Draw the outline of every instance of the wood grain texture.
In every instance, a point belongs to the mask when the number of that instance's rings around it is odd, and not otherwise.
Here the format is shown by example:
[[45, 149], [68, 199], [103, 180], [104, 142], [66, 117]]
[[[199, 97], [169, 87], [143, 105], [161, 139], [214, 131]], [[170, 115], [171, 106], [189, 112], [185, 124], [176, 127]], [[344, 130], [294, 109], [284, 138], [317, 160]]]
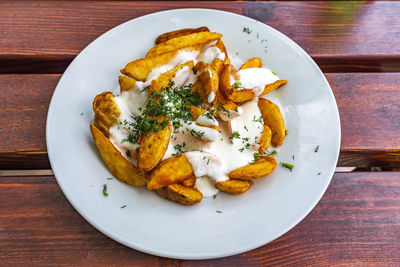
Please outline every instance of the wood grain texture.
[[259, 266], [263, 265], [296, 266], [397, 266], [400, 261], [400, 190], [400, 173], [363, 173], [335, 174], [329, 187], [322, 199], [308, 216], [296, 227], [280, 238], [264, 246], [249, 252], [226, 258], [203, 261], [186, 261], [160, 258], [142, 253], [128, 248], [108, 238], [89, 225], [72, 207], [63, 195], [53, 176], [33, 177], [0, 177], [0, 252], [0, 261], [2, 266], [74, 266], [82, 265], [99, 266], [179, 266], [183, 267], [200, 266]]
[[[396, 73], [378, 74], [356, 73], [340, 74], [326, 74], [333, 89], [338, 105], [341, 118], [342, 136], [341, 152], [338, 166], [354, 166], [358, 167], [373, 166], [395, 167], [400, 165], [400, 96], [400, 74]], [[0, 75], [0, 106], [0, 140], [8, 140], [0, 143], [0, 169], [41, 169], [50, 167], [47, 158], [45, 139], [45, 126], [47, 111], [52, 93], [61, 75], [26, 75]], [[90, 122], [92, 118], [83, 113], [82, 118]], [[81, 118], [80, 113], [85, 111], [74, 111], [77, 118]], [[92, 107], [87, 107], [87, 114]]]
[[[334, 2], [330, 1], [314, 2], [289, 1], [279, 2], [236, 2], [230, 1], [210, 2], [206, 1], [192, 2], [155, 2], [81, 1], [1, 1], [0, 6], [0, 24], [3, 28], [0, 32], [0, 73], [61, 73], [77, 53], [102, 33], [121, 23], [143, 15], [163, 10], [189, 7], [212, 8], [249, 16], [257, 19], [279, 30], [294, 40], [308, 52], [325, 71], [400, 71], [400, 21], [398, 17], [400, 10], [400, 2], [344, 2]], [[29, 61], [33, 62], [33, 65], [23, 63]]]

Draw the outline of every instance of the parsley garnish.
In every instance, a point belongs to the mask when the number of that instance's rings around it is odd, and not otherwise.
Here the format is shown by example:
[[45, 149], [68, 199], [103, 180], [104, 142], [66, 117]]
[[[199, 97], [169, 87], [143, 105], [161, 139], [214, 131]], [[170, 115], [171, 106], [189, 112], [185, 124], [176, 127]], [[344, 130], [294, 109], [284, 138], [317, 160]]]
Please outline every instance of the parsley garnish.
[[193, 129], [191, 129], [189, 130], [192, 136], [194, 136], [194, 135], [200, 138], [203, 137], [203, 136], [205, 132], [201, 131], [197, 131]]
[[213, 198], [216, 199], [216, 195], [217, 197], [216, 193], [214, 196], [213, 194]]
[[207, 112], [205, 113], [204, 113], [200, 116], [203, 116], [214, 121], [215, 121], [215, 119], [213, 115], [211, 113]]
[[258, 122], [263, 123], [263, 118], [261, 115], [257, 120], [256, 116], [254, 116], [252, 121], [254, 122]]
[[243, 152], [245, 148], [243, 147], [244, 148], [240, 148], [239, 151], [242, 152]]
[[282, 166], [289, 169], [291, 172], [294, 167], [294, 165], [292, 164], [287, 163], [283, 162], [281, 162], [281, 166]]
[[131, 151], [130, 150], [126, 150], [126, 153], [127, 157], [131, 157]]
[[321, 172], [320, 172], [316, 175], [321, 175]]
[[272, 75], [273, 73], [276, 77], [278, 75], [276, 73], [272, 71]]
[[240, 82], [235, 82], [233, 85], [236, 89], [240, 88], [244, 88], [242, 86], [242, 83]]
[[236, 138], [238, 138], [239, 140], [240, 136], [240, 135], [238, 131], [236, 131], [232, 132], [232, 134], [231, 139]]
[[193, 74], [196, 75], [197, 74], [197, 70], [193, 69]]
[[104, 184], [103, 187], [103, 195], [107, 197], [108, 195], [107, 188], [107, 184]]
[[224, 213], [222, 211], [218, 210], [215, 212], [220, 213]]
[[285, 132], [285, 136], [289, 135], [288, 134], [288, 130], [286, 128]]
[[121, 205], [121, 209], [125, 208], [127, 205], [123, 205], [122, 207]]
[[248, 27], [244, 27], [243, 30], [243, 32], [245, 32], [249, 34], [252, 32]]
[[108, 177], [107, 180], [113, 180], [113, 178], [112, 177]]
[[254, 152], [253, 157], [254, 155], [254, 161], [256, 161], [260, 156], [261, 155], [257, 152]]
[[319, 145], [317, 145], [314, 151], [315, 153], [318, 152], [319, 148]]
[[247, 132], [248, 130], [246, 126], [245, 124], [244, 128]]
[[173, 156], [184, 153], [185, 152], [181, 149], [186, 146], [185, 141], [182, 145], [180, 144], [175, 145], [174, 148], [176, 152], [177, 153], [172, 154], [172, 156]]

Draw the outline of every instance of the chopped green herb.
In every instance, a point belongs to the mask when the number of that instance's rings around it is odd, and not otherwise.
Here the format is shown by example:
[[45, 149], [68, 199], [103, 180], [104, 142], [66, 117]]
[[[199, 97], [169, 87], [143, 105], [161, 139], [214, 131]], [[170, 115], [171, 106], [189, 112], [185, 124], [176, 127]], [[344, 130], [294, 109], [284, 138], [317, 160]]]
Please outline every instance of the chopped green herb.
[[113, 178], [112, 177], [108, 177], [107, 180], [113, 180]]
[[244, 128], [247, 132], [248, 130], [246, 126], [245, 124]]
[[292, 157], [293, 161], [295, 158], [295, 156], [293, 154]]
[[242, 152], [243, 152], [245, 148], [243, 147], [244, 148], [240, 148], [239, 151]]
[[214, 196], [213, 194], [213, 198], [216, 199], [216, 195], [217, 197], [216, 193]]
[[235, 82], [233, 85], [236, 89], [240, 88], [244, 88], [242, 86], [242, 83], [240, 82]]
[[178, 155], [183, 153], [185, 152], [181, 149], [184, 147], [185, 147], [185, 143], [181, 144], [183, 145], [179, 144], [175, 145], [174, 148], [176, 152], [177, 153], [172, 154], [173, 156]]
[[197, 74], [197, 70], [193, 69], [193, 74], [196, 75]]
[[209, 112], [206, 112], [201, 115], [202, 116], [203, 116], [211, 120], [215, 121], [215, 119], [213, 115]]
[[240, 137], [240, 135], [238, 131], [233, 131], [232, 134], [231, 139], [235, 138], [239, 139]]
[[126, 150], [126, 153], [127, 157], [131, 157], [131, 151], [130, 150]]
[[276, 77], [278, 75], [276, 73], [272, 71], [272, 75], [273, 73]]
[[276, 150], [274, 150], [267, 155], [277, 155], [278, 153], [278, 151]]
[[288, 130], [286, 128], [285, 132], [285, 136], [289, 135], [288, 134]]
[[205, 132], [201, 131], [198, 131], [191, 129], [189, 130], [192, 136], [196, 136], [200, 138], [203, 137], [203, 136]]
[[319, 148], [319, 145], [317, 145], [314, 151], [314, 152], [318, 152]]
[[250, 34], [252, 32], [248, 27], [244, 27], [243, 29], [243, 33], [244, 32], [248, 34]]
[[215, 212], [220, 213], [224, 213], [222, 211], [218, 210]]
[[263, 123], [263, 117], [261, 116], [258, 118], [255, 117], [257, 116], [254, 116], [252, 121], [254, 122], [258, 122]]
[[123, 205], [122, 207], [121, 205], [121, 209], [125, 208], [126, 206], [127, 208], [127, 205]]
[[209, 165], [210, 158], [209, 160], [208, 158], [207, 165]]
[[257, 33], [257, 38], [259, 38], [259, 33]]
[[320, 172], [316, 175], [321, 175], [321, 172]]
[[254, 152], [253, 157], [254, 155], [254, 161], [256, 161], [260, 156], [261, 155], [257, 152]]
[[84, 113], [80, 113], [80, 116], [84, 115]]
[[103, 187], [103, 195], [107, 197], [108, 195], [107, 188], [107, 184], [104, 184]]
[[294, 165], [292, 164], [287, 163], [283, 162], [281, 162], [281, 166], [282, 166], [289, 169], [291, 172], [294, 167]]

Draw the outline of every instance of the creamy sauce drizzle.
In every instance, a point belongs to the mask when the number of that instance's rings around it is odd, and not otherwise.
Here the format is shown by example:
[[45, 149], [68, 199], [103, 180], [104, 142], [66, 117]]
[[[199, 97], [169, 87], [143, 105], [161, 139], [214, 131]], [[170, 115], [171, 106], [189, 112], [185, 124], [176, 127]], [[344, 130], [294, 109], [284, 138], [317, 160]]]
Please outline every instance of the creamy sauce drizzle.
[[[258, 140], [262, 134], [263, 126], [262, 120], [255, 121], [262, 116], [257, 105], [258, 97], [238, 107], [236, 111], [224, 112], [218, 112], [218, 117], [228, 125], [225, 130], [216, 119], [210, 119], [203, 115], [198, 117], [196, 121], [186, 124], [172, 132], [170, 142], [162, 160], [166, 159], [180, 152], [184, 152], [188, 160], [191, 164], [197, 177], [195, 187], [206, 197], [211, 197], [219, 191], [214, 187], [214, 182], [228, 180], [227, 174], [234, 169], [245, 165], [254, 160], [254, 154], [258, 148]], [[147, 87], [150, 86], [152, 80], [157, 79], [159, 75], [189, 61], [197, 62], [202, 61], [211, 64], [215, 58], [225, 60], [225, 55], [215, 46], [214, 42], [203, 47], [201, 51], [190, 51], [182, 50], [167, 64], [154, 68], [149, 74], [145, 82], [137, 81], [135, 85], [131, 90], [123, 92], [114, 99], [121, 111], [117, 123], [109, 129], [111, 141], [124, 157], [137, 166], [137, 149], [140, 145], [120, 141], [126, 138], [130, 132], [125, 122], [133, 122], [131, 115], [139, 115], [144, 108], [148, 97]], [[240, 82], [244, 88], [253, 90], [256, 96], [260, 95], [265, 85], [280, 79], [267, 68], [251, 68], [238, 71], [237, 80], [231, 75], [231, 83]], [[194, 74], [186, 65], [177, 72], [173, 80], [177, 88], [196, 82], [198, 74]], [[210, 104], [215, 98], [215, 93], [211, 92], [207, 99]], [[237, 132], [240, 138], [232, 138], [232, 132]], [[214, 129], [206, 126], [219, 126], [220, 132]], [[197, 137], [192, 131], [203, 134]], [[176, 151], [178, 146], [181, 151]], [[207, 69], [211, 76], [212, 72]]]

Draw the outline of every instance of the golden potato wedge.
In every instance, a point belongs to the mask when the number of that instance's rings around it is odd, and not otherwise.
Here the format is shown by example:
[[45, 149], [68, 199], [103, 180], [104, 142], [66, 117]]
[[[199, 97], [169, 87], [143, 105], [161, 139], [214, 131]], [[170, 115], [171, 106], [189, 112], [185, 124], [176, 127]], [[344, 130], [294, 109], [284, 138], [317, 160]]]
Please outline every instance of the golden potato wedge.
[[114, 95], [110, 92], [103, 92], [95, 97], [93, 104], [93, 109], [95, 113], [94, 121], [94, 125], [107, 137], [109, 137], [109, 128], [113, 126], [117, 121], [118, 117], [120, 116], [121, 112], [117, 104], [114, 100]]
[[206, 31], [209, 32], [209, 29], [206, 27], [202, 27], [198, 28], [186, 28], [169, 32], [159, 35], [156, 39], [156, 44], [159, 44], [174, 38], [180, 37], [181, 36], [190, 34], [200, 32]]
[[220, 75], [219, 84], [219, 88], [220, 90], [224, 95], [227, 99], [227, 92], [230, 88], [231, 87], [230, 83], [230, 79], [231, 65], [227, 64], [226, 64], [222, 70]]
[[276, 147], [280, 146], [283, 142], [285, 138], [285, 130], [286, 130], [284, 121], [281, 113], [278, 106], [266, 99], [260, 98], [258, 102], [258, 106], [262, 115], [265, 124], [271, 129], [272, 133], [271, 141], [272, 145]]
[[[141, 59], [136, 60], [131, 62], [127, 64], [125, 68], [121, 70], [121, 73], [128, 76], [133, 78], [139, 81], [145, 81], [148, 75], [155, 67], [167, 64], [169, 62], [178, 54], [179, 50], [174, 50], [169, 52], [168, 52], [161, 55], [157, 55], [153, 57], [148, 57]], [[181, 50], [190, 51], [197, 51], [199, 54], [202, 44], [197, 44], [199, 45], [189, 46], [182, 49]]]
[[119, 76], [119, 80], [120, 90], [121, 92], [126, 91], [128, 91], [134, 87], [136, 83], [136, 80], [133, 79], [125, 76]]
[[251, 180], [243, 180], [233, 179], [229, 179], [229, 180], [217, 182], [215, 183], [215, 187], [218, 189], [227, 193], [234, 194], [240, 194], [246, 192], [251, 186], [254, 182]]
[[230, 64], [231, 63], [225, 46], [222, 40], [223, 39], [218, 39], [218, 41], [216, 43], [216, 47], [218, 47], [222, 53], [223, 52], [225, 54], [225, 58], [224, 61], [226, 64]]
[[212, 63], [211, 67], [215, 70], [218, 76], [219, 78], [220, 76], [220, 75], [225, 65], [224, 61], [220, 60], [222, 59], [216, 58], [215, 58]]
[[272, 132], [270, 128], [266, 125], [264, 125], [263, 133], [262, 134], [259, 140], [258, 139], [259, 147], [258, 152], [259, 154], [263, 154], [270, 146], [271, 142]]
[[288, 81], [286, 80], [278, 80], [273, 83], [269, 84], [266, 85], [263, 91], [260, 96], [262, 96], [270, 92], [271, 92], [276, 89], [285, 84], [287, 84]]
[[227, 97], [229, 99], [236, 103], [240, 103], [243, 102], [253, 99], [255, 95], [252, 89], [236, 89], [232, 87], [226, 91]]
[[167, 159], [163, 161], [153, 170], [149, 176], [149, 180], [147, 184], [147, 189], [151, 190], [156, 189], [184, 181], [190, 177], [193, 176], [194, 172], [192, 166], [184, 154], [180, 154]]
[[194, 119], [195, 121], [198, 117], [207, 112], [207, 111], [201, 108], [194, 106], [189, 106], [193, 121]]
[[217, 72], [208, 64], [204, 62], [198, 62], [194, 68], [194, 70], [198, 72], [198, 81], [196, 82], [199, 86], [199, 82], [201, 82], [201, 86], [196, 87], [194, 88], [198, 88], [197, 92], [199, 93], [202, 98], [204, 103], [210, 103], [215, 99], [215, 95], [218, 90], [219, 82], [219, 77]]
[[262, 62], [260, 58], [256, 57], [250, 59], [244, 63], [242, 65], [239, 69], [239, 70], [249, 68], [261, 68], [262, 66]]
[[180, 184], [173, 184], [166, 187], [157, 190], [157, 193], [163, 197], [172, 201], [188, 206], [193, 205], [198, 203], [202, 200], [202, 196], [201, 192], [194, 188], [185, 186]]
[[158, 44], [153, 47], [147, 52], [146, 57], [151, 57], [155, 56], [182, 48], [200, 44], [203, 44], [215, 41], [223, 36], [221, 35], [223, 34], [204, 31], [202, 32], [198, 32], [186, 35], [180, 36]]
[[161, 92], [163, 87], [164, 88], [168, 87], [169, 83], [173, 80], [178, 71], [184, 68], [184, 67], [188, 67], [191, 72], [194, 66], [194, 61], [190, 61], [185, 63], [181, 64], [174, 68], [166, 72], [161, 74], [157, 79], [152, 81], [149, 91], [150, 93], [155, 92]]
[[265, 177], [266, 176], [274, 171], [277, 165], [277, 163], [275, 159], [272, 155], [267, 155], [269, 156], [263, 156], [259, 158], [254, 162], [234, 170], [229, 173], [228, 176], [231, 179], [235, 179], [246, 180]]
[[114, 146], [108, 138], [97, 128], [92, 124], [90, 124], [90, 129], [96, 145], [104, 162], [113, 175], [120, 180], [129, 184], [137, 186], [146, 185], [146, 177], [145, 173], [139, 170], [131, 163], [121, 155], [121, 154]]
[[[147, 134], [142, 135], [139, 147], [138, 158], [138, 168], [145, 171], [149, 171], [153, 169], [157, 165], [164, 155], [168, 147], [169, 142], [171, 137], [172, 127], [170, 123], [163, 129], [161, 129], [156, 132], [151, 131], [146, 133]], [[160, 117], [156, 119], [160, 122], [168, 119], [165, 117]]]
[[194, 186], [196, 181], [196, 177], [194, 176], [193, 176], [189, 178], [183, 181], [182, 180], [182, 185], [189, 187], [193, 187]]

